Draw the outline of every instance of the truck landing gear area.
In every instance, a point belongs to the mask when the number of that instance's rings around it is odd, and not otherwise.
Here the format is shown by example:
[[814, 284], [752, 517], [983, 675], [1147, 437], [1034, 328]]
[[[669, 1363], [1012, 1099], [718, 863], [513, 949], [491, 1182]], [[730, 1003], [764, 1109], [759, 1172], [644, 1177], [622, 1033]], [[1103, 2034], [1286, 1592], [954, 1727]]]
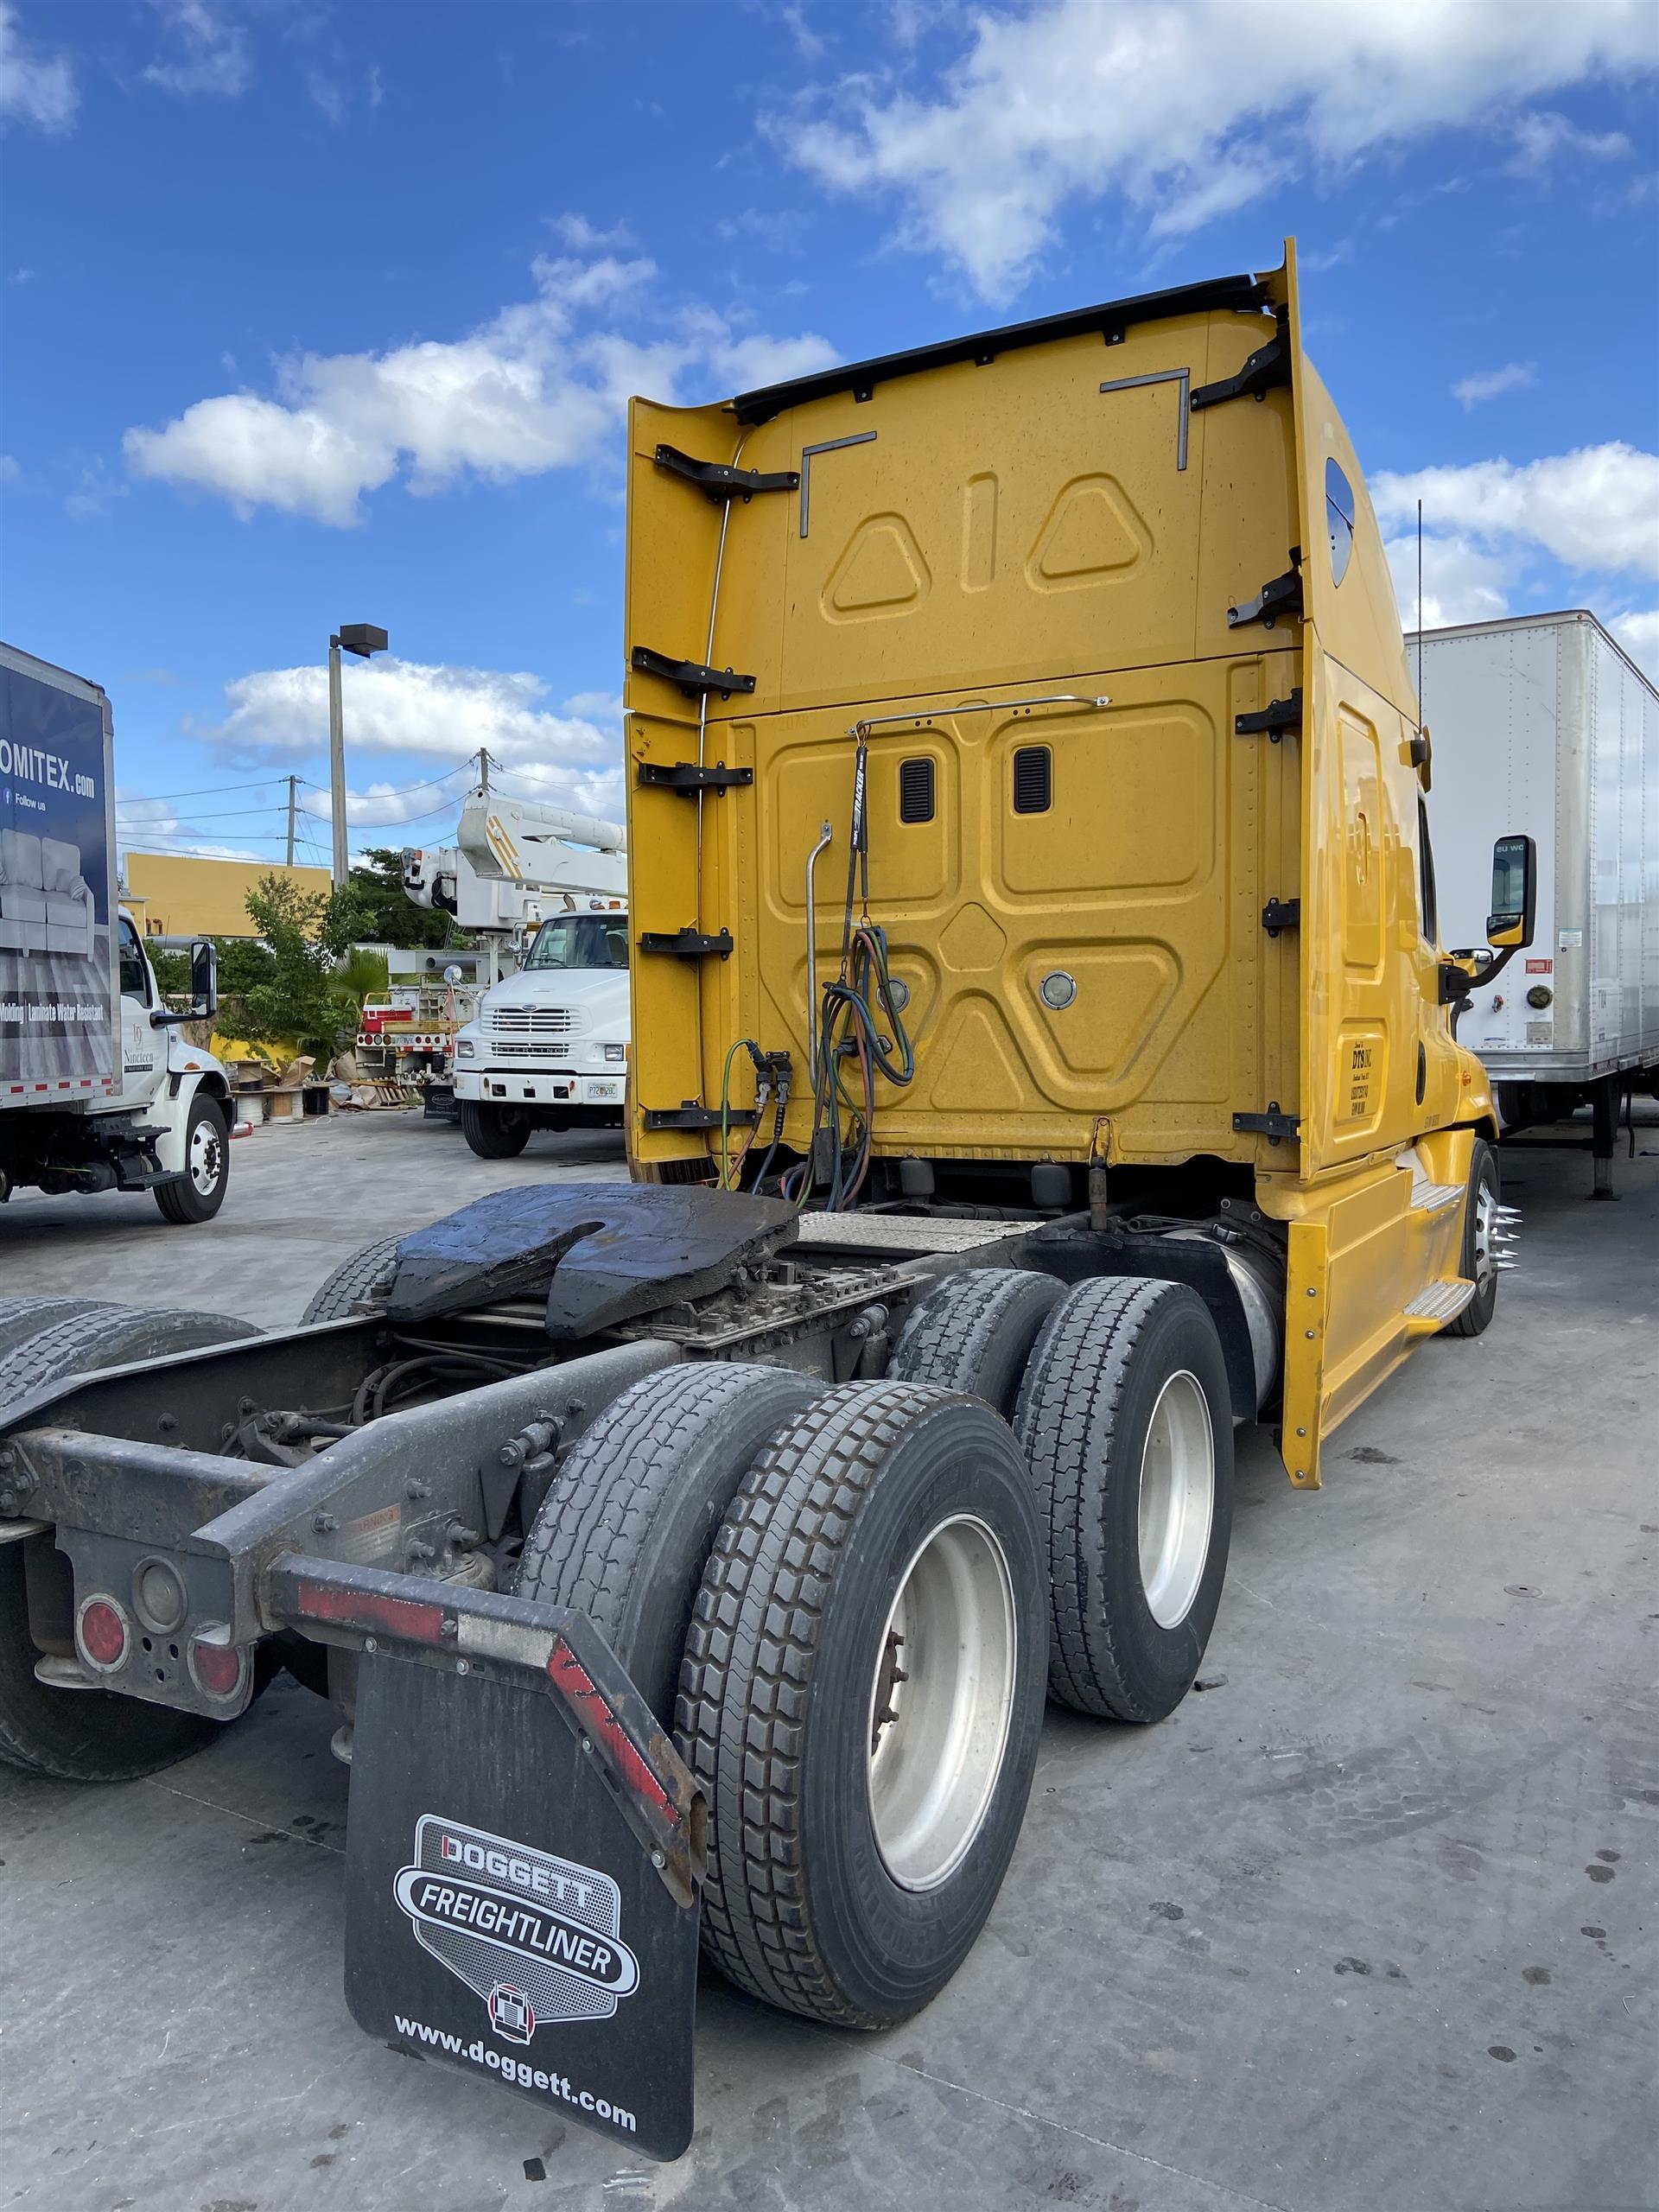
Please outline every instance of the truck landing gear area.
[[[1292, 1492], [1263, 1431], [1240, 1432], [1230, 1573], [1195, 1694], [1157, 1729], [1112, 1726], [1049, 1707], [1024, 1827], [995, 1910], [956, 1980], [908, 2026], [878, 2037], [810, 2031], [705, 1974], [698, 1994], [697, 2132], [685, 2164], [660, 2174], [656, 2201], [698, 2207], [749, 2200], [858, 2212], [929, 2201], [964, 2212], [1046, 2202], [1217, 2211], [1364, 2212], [1453, 2202], [1640, 2204], [1647, 2190], [1652, 2002], [1640, 1965], [1652, 1901], [1648, 1612], [1652, 1607], [1651, 1427], [1659, 1209], [1659, 1111], [1640, 1101], [1618, 1207], [1585, 1205], [1581, 1154], [1505, 1156], [1504, 1196], [1525, 1215], [1525, 1267], [1504, 1278], [1501, 1321], [1478, 1342], [1433, 1344], [1337, 1434], [1318, 1501]], [[191, 2207], [225, 2199], [369, 2212], [649, 2202], [642, 2148], [587, 2133], [580, 2094], [631, 2107], [620, 2085], [493, 2032], [489, 1992], [445, 1976], [468, 2010], [459, 2069], [391, 2054], [353, 2025], [340, 1992], [348, 1771], [328, 1754], [336, 1715], [285, 1673], [212, 1745], [147, 1782], [70, 1789], [0, 1769], [10, 1934], [0, 2008], [10, 2111], [27, 2115], [7, 2170], [20, 2203]], [[359, 1192], [373, 1145], [408, 1145], [395, 1189], [418, 1193], [454, 1137], [411, 1118], [390, 1128], [340, 1122], [238, 1145], [238, 1197], [203, 1244], [215, 1273], [190, 1294], [264, 1329], [292, 1324], [311, 1285], [367, 1235]], [[43, 1294], [98, 1296], [118, 1237], [124, 1294], [156, 1306], [177, 1297], [176, 1248], [105, 1198], [71, 1210], [22, 1194], [0, 1219], [0, 1248]], [[569, 2092], [503, 2096], [473, 2046], [568, 2078]], [[594, 1178], [575, 1137], [544, 1141], [511, 1176]], [[398, 2005], [411, 2024], [453, 2034], [454, 2018]], [[415, 1858], [411, 1816], [392, 1873]], [[36, 1214], [52, 1235], [18, 1244]]]

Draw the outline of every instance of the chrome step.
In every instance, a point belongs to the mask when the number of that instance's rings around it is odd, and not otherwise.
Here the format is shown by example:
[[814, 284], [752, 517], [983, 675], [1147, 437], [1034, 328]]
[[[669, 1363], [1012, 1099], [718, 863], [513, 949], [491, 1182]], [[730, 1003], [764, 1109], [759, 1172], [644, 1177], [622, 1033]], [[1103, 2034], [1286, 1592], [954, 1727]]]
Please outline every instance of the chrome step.
[[1403, 1311], [1408, 1322], [1421, 1325], [1423, 1331], [1441, 1327], [1461, 1313], [1475, 1295], [1476, 1285], [1465, 1278], [1430, 1284], [1408, 1304]]
[[1464, 1186], [1460, 1185], [1440, 1184], [1422, 1180], [1414, 1183], [1410, 1203], [1414, 1211], [1438, 1211], [1461, 1200], [1464, 1195]]

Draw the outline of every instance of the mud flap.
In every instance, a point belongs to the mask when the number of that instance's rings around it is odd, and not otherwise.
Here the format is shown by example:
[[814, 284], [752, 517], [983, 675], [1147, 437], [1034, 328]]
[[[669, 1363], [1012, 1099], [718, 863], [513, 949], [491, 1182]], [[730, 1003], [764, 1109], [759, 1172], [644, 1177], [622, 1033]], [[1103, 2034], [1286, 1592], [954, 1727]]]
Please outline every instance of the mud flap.
[[607, 1776], [603, 1748], [543, 1682], [445, 1669], [371, 1646], [363, 1654], [358, 1693], [348, 1838], [346, 1993], [358, 2024], [393, 2048], [513, 2088], [556, 2113], [662, 2160], [687, 2149], [693, 2128], [693, 2040], [698, 1940], [696, 1902], [678, 1902]]

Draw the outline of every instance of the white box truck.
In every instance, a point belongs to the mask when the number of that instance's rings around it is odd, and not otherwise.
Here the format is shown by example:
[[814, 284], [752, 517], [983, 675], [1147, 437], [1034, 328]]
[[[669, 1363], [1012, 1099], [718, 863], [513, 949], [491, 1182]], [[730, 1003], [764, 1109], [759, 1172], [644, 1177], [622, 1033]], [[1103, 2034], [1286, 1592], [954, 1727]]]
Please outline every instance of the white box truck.
[[216, 1005], [215, 949], [205, 942], [193, 948], [191, 1008], [167, 1008], [131, 918], [118, 908], [111, 705], [99, 685], [0, 643], [0, 1203], [17, 1186], [35, 1185], [49, 1193], [151, 1191], [166, 1221], [198, 1223], [218, 1212], [226, 1188], [232, 1100], [224, 1069], [211, 1052], [185, 1039], [181, 1025], [212, 1014]]
[[1593, 1109], [1594, 1194], [1611, 1195], [1611, 1164], [1620, 1099], [1659, 1083], [1659, 693], [1592, 613], [1576, 610], [1431, 630], [1407, 640], [1414, 671], [1421, 645], [1422, 715], [1431, 734], [1442, 937], [1452, 948], [1484, 942], [1489, 887], [1484, 859], [1495, 836], [1526, 831], [1537, 840], [1536, 940], [1523, 961], [1475, 988], [1461, 1016], [1460, 1038], [1477, 1051], [1491, 1075], [1506, 1132], [1560, 1120], [1587, 1103]]

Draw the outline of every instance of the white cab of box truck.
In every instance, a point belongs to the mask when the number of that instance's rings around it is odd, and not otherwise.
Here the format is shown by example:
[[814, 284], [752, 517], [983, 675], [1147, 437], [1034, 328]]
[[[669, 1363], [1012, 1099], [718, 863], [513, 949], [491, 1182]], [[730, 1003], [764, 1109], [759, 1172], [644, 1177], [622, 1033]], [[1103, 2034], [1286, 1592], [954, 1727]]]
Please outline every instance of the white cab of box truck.
[[457, 1033], [453, 1079], [463, 1134], [474, 1152], [488, 1160], [512, 1157], [523, 1150], [533, 1129], [624, 1126], [629, 1046], [628, 913], [624, 899], [588, 896], [540, 924], [519, 972], [486, 992], [477, 1019]]
[[[1529, 954], [1499, 978], [1476, 986], [1461, 1015], [1459, 1034], [1487, 1066], [1506, 1132], [1562, 1118], [1586, 1103], [1593, 1108], [1596, 1194], [1609, 1192], [1615, 1121], [1622, 1094], [1659, 1083], [1659, 692], [1592, 613], [1579, 609], [1428, 631], [1421, 638], [1422, 714], [1432, 734], [1441, 929], [1448, 947], [1484, 942], [1488, 887], [1471, 841], [1525, 830], [1537, 840], [1536, 937]], [[1408, 640], [1414, 668], [1420, 640]]]
[[118, 906], [111, 710], [101, 686], [0, 643], [0, 1203], [24, 1185], [50, 1193], [152, 1191], [164, 1219], [179, 1224], [204, 1221], [218, 1212], [226, 1188], [232, 1115], [228, 1079], [215, 1056], [182, 1037], [183, 1023], [211, 1015], [216, 1002], [214, 948], [204, 943], [192, 949], [192, 1007], [183, 1014], [166, 1007], [133, 919]]

